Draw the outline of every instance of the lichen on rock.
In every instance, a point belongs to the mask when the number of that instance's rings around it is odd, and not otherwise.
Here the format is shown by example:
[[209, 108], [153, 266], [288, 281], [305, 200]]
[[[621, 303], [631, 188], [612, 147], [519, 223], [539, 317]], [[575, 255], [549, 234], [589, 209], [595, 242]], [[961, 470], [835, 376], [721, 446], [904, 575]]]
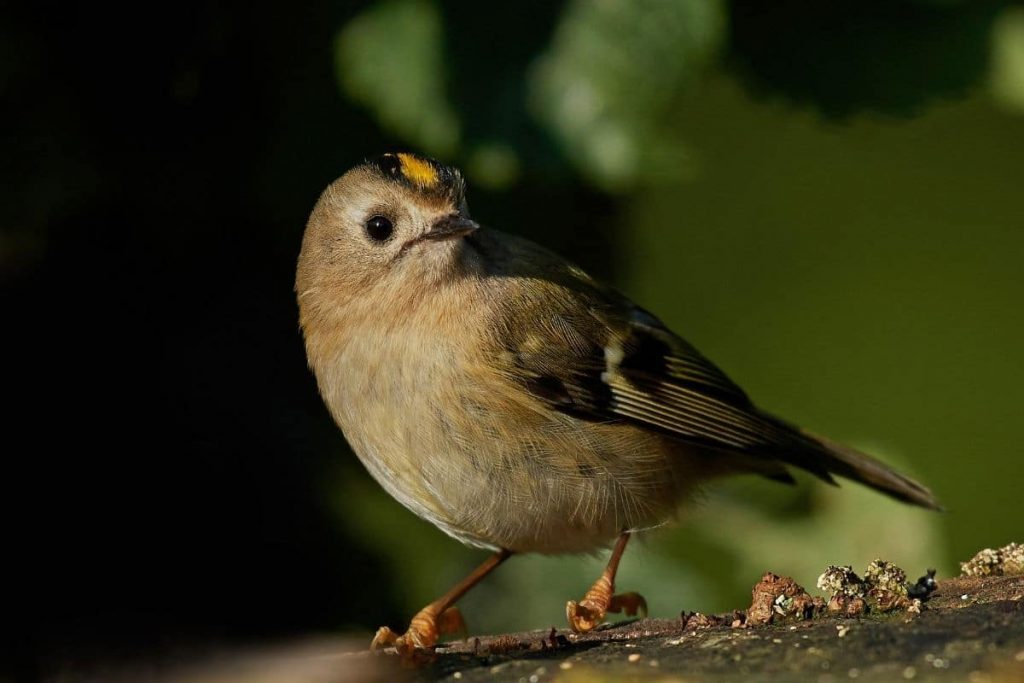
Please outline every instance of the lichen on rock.
[[901, 608], [905, 609], [910, 607], [905, 571], [893, 563], [877, 559], [870, 563], [865, 572], [865, 583], [869, 586], [868, 593], [868, 600], [872, 608], [880, 612], [886, 612]]
[[905, 596], [907, 595], [906, 576], [905, 571], [893, 563], [881, 559], [877, 559], [869, 564], [865, 572], [865, 580], [871, 587]]
[[[870, 611], [884, 613], [899, 609], [920, 609], [920, 602], [910, 598], [905, 571], [893, 563], [878, 558], [868, 565], [863, 580], [848, 566], [831, 566], [818, 578], [817, 586], [830, 595], [827, 605], [828, 611], [833, 614], [851, 617], [860, 615]], [[928, 590], [923, 592], [919, 591], [913, 597], [927, 597]]]
[[817, 614], [823, 611], [825, 605], [823, 599], [810, 596], [804, 588], [788, 577], [782, 577], [769, 572], [763, 575], [761, 581], [752, 588], [752, 603], [746, 614], [746, 625], [761, 625], [789, 621], [796, 621], [813, 618]]
[[975, 577], [982, 576], [995, 576], [1019, 574], [1024, 573], [1024, 544], [1014, 542], [997, 549], [985, 548], [974, 555], [970, 560], [960, 563], [962, 575]]
[[863, 597], [864, 593], [863, 581], [853, 570], [851, 566], [830, 566], [820, 575], [817, 581], [818, 588], [825, 591], [830, 595], [841, 595], [849, 597]]
[[1004, 574], [1024, 574], [1024, 544], [1016, 543], [1010, 543], [1002, 549]]
[[866, 587], [863, 580], [854, 572], [851, 566], [829, 566], [823, 574], [818, 578], [817, 586], [828, 593], [827, 611], [833, 615], [854, 616], [862, 614], [867, 610], [866, 598]]

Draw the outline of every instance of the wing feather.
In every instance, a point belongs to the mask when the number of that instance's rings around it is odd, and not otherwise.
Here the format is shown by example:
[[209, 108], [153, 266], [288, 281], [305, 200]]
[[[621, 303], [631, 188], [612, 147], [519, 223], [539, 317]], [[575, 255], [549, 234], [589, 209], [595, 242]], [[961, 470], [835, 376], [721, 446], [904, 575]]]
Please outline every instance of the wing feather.
[[584, 419], [607, 421], [626, 421], [664, 433], [680, 440], [715, 449], [756, 453], [780, 448], [793, 440], [785, 429], [763, 418], [742, 390], [692, 346], [668, 330], [656, 317], [612, 293], [590, 291], [585, 299], [573, 297], [575, 290], [561, 290], [547, 302], [560, 304], [536, 311], [529, 330], [506, 325], [511, 334], [509, 341], [516, 364], [516, 372], [529, 390], [554, 408]]
[[793, 482], [783, 465], [796, 465], [833, 484], [830, 472], [856, 480], [902, 500], [927, 507], [939, 507], [929, 490], [867, 455], [807, 433], [756, 408], [744, 391], [690, 344], [669, 330], [654, 316], [537, 244], [492, 231], [480, 231], [466, 241], [479, 254], [501, 295], [490, 299], [496, 302], [494, 322], [503, 363], [509, 353], [513, 360], [509, 373], [547, 406], [583, 420], [630, 423], [711, 450], [740, 454], [751, 470], [780, 481]]

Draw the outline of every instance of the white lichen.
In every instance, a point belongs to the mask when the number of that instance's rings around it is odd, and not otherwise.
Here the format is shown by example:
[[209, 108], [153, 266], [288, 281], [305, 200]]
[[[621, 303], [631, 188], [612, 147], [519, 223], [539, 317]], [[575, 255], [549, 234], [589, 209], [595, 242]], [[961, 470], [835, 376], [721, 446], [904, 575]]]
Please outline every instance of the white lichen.
[[1017, 543], [1011, 543], [998, 549], [987, 548], [980, 551], [968, 561], [960, 563], [961, 573], [966, 576], [996, 576], [1008, 574], [1017, 574], [1024, 573], [1024, 545]]
[[899, 596], [907, 596], [906, 575], [904, 570], [892, 563], [881, 559], [877, 559], [869, 564], [865, 572], [864, 581], [872, 587]]
[[863, 597], [865, 591], [864, 582], [853, 570], [851, 566], [829, 566], [823, 574], [817, 579], [817, 587], [832, 596], [839, 595], [847, 597]]

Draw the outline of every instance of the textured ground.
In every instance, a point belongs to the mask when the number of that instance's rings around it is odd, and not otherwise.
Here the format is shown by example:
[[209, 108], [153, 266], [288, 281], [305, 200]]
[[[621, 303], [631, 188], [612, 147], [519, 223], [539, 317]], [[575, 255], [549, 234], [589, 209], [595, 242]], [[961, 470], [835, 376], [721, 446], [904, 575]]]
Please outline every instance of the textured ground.
[[847, 618], [823, 617], [772, 625], [735, 627], [743, 613], [674, 620], [647, 619], [610, 625], [588, 635], [576, 636], [566, 631], [539, 631], [454, 642], [438, 650], [432, 659], [411, 667], [392, 653], [352, 651], [352, 644], [327, 641], [282, 647], [278, 650], [231, 656], [178, 670], [158, 680], [179, 683], [330, 683], [346, 681], [510, 681], [521, 683], [604, 681], [668, 681], [819, 682], [856, 680], [887, 681], [966, 681], [970, 683], [1024, 682], [1024, 576], [961, 577], [943, 581], [918, 615], [902, 610], [888, 615]]

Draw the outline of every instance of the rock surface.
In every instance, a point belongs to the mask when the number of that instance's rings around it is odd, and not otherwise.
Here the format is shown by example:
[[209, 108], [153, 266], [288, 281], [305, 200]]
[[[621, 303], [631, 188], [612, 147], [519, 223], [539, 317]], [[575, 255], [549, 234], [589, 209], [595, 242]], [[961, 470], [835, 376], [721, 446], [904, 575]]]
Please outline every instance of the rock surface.
[[503, 637], [503, 646], [493, 650], [494, 640], [453, 643], [415, 677], [429, 680], [474, 681], [595, 681], [628, 679], [768, 682], [787, 681], [896, 680], [996, 682], [1024, 681], [1024, 576], [1002, 577], [967, 577], [943, 581], [920, 614], [901, 612], [889, 615], [851, 619], [826, 617], [759, 627], [734, 627], [733, 615], [722, 616], [715, 625], [684, 626], [682, 621], [647, 619], [613, 626], [582, 636], [536, 632]]
[[[1006, 683], [1024, 681], [1024, 575], [967, 576], [942, 581], [919, 611], [904, 608], [885, 614], [870, 611], [854, 618], [836, 616], [807, 601], [806, 593], [792, 580], [767, 573], [755, 589], [752, 609], [721, 615], [686, 614], [676, 620], [644, 619], [611, 624], [583, 636], [554, 629], [450, 642], [412, 666], [390, 652], [365, 652], [365, 642], [328, 640], [300, 643], [246, 653], [235, 652], [154, 675], [152, 670], [82, 678], [72, 675], [55, 677], [60, 681], [100, 680], [109, 682], [153, 680], [169, 683], [338, 683], [353, 681], [417, 681], [555, 683], [618, 681], [742, 681], [746, 683], [870, 681], [966, 681], [970, 683]], [[757, 626], [771, 615], [770, 624]]]

